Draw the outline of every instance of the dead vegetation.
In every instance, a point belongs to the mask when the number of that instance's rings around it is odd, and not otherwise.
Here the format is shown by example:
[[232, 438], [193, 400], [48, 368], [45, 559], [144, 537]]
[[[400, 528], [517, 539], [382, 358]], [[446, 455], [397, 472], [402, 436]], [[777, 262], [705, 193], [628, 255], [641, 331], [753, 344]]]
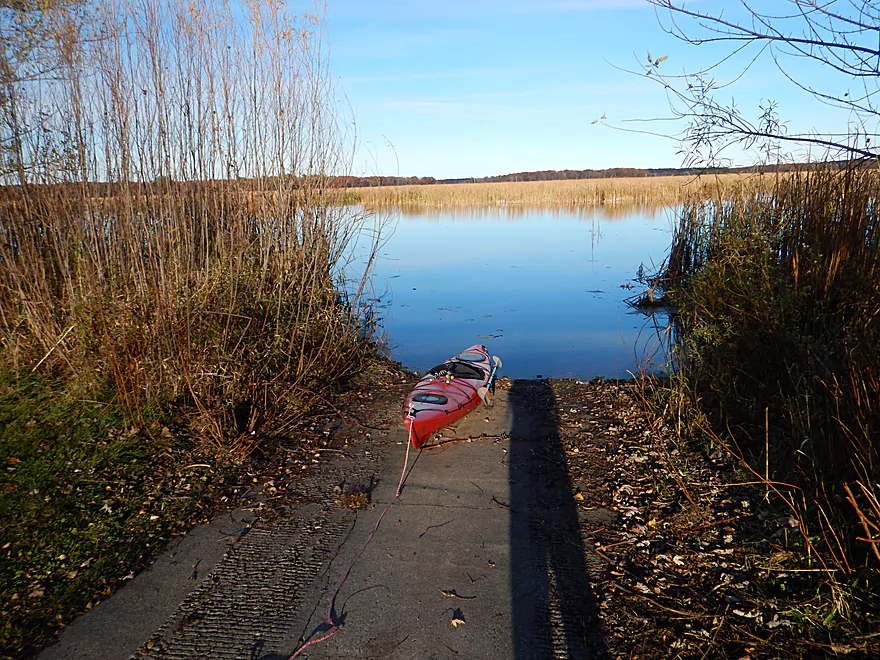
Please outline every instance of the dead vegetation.
[[793, 511], [721, 445], [707, 450], [681, 444], [672, 429], [645, 416], [636, 382], [595, 382], [553, 381], [562, 442], [566, 455], [594, 589], [599, 600], [600, 621], [612, 656], [638, 658], [807, 658], [839, 655], [849, 658], [875, 658], [880, 651], [880, 599], [869, 583], [840, 581], [832, 557], [811, 545]]
[[[195, 0], [143, 3], [115, 0], [82, 3], [53, 0], [4, 4], [0, 9], [3, 50], [0, 82], [0, 460], [4, 467], [0, 484], [2, 567], [0, 571], [0, 656], [30, 657], [76, 614], [105, 598], [174, 534], [254, 485], [237, 480], [278, 449], [281, 433], [303, 464], [310, 439], [291, 435], [303, 418], [322, 409], [376, 353], [365, 293], [376, 226], [361, 210], [337, 207], [324, 193], [324, 177], [345, 171], [348, 153], [330, 76], [320, 6], [304, 12], [282, 3], [257, 0], [241, 7]], [[357, 259], [351, 256], [359, 238], [367, 245]]]
[[[0, 81], [3, 156], [0, 175], [0, 370], [60, 378], [81, 398], [121, 404], [138, 426], [157, 411], [186, 409], [194, 433], [236, 459], [253, 451], [255, 433], [281, 429], [357, 370], [369, 347], [372, 330], [364, 317], [372, 219], [355, 209], [336, 207], [323, 191], [328, 173], [345, 170], [348, 155], [327, 65], [323, 15], [269, 2], [250, 2], [245, 10], [200, 1], [144, 5], [123, 0], [104, 0], [87, 5], [52, 1], [26, 9], [3, 8], [3, 19], [34, 21], [41, 29], [10, 32], [11, 46], [21, 50]], [[362, 263], [351, 256], [359, 239], [367, 243]]]

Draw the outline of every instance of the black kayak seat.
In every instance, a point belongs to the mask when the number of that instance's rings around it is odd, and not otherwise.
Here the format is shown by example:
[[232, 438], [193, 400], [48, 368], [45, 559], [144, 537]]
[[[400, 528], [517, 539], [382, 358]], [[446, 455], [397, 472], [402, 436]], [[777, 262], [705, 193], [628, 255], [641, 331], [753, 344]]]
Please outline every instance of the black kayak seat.
[[466, 362], [454, 360], [445, 362], [430, 369], [428, 373], [432, 375], [450, 375], [456, 378], [462, 378], [478, 380], [483, 380], [486, 376], [484, 371]]

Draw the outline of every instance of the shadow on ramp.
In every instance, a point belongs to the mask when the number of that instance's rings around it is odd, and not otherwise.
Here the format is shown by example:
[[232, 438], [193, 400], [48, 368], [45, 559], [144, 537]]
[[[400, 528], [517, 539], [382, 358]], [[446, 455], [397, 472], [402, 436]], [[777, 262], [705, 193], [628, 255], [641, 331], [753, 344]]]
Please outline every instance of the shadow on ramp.
[[516, 660], [551, 658], [589, 659], [609, 657], [604, 635], [599, 622], [597, 602], [588, 577], [576, 506], [570, 485], [566, 457], [559, 435], [554, 393], [546, 381], [518, 380], [513, 383], [508, 399], [513, 419], [510, 436], [509, 469], [511, 520], [511, 588], [514, 656]]

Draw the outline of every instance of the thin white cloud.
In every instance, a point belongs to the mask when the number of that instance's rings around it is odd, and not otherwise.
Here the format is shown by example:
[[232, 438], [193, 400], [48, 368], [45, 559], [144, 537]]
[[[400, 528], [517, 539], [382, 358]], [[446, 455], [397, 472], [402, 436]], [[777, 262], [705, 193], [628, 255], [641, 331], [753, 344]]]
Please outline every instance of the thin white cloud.
[[598, 83], [578, 82], [556, 82], [542, 83], [538, 81], [528, 86], [500, 91], [474, 91], [464, 90], [442, 96], [430, 95], [413, 97], [400, 100], [387, 100], [380, 103], [382, 107], [391, 108], [392, 104], [401, 106], [410, 104], [414, 107], [449, 107], [455, 105], [478, 103], [484, 105], [492, 104], [496, 106], [532, 101], [551, 112], [562, 105], [571, 106], [575, 103], [580, 107], [593, 107], [589, 101], [601, 97], [606, 104], [608, 97], [622, 99], [633, 96], [644, 97], [646, 94], [665, 98], [657, 87], [641, 79], [614, 79]]
[[373, 20], [389, 20], [400, 21], [445, 18], [464, 18], [562, 13], [576, 13], [596, 11], [643, 9], [650, 8], [644, 0], [449, 0], [443, 3], [413, 2], [409, 0], [395, 0], [380, 2], [371, 2], [367, 0], [335, 0], [330, 6], [330, 19]]
[[[639, 8], [643, 8], [647, 5], [644, 0], [546, 0], [534, 2], [527, 0], [508, 2], [509, 11], [514, 11], [520, 13], [560, 13]], [[505, 3], [496, 3], [492, 2], [488, 4], [496, 5], [503, 8]]]
[[542, 68], [537, 66], [529, 67], [519, 67], [470, 68], [434, 71], [392, 72], [385, 74], [343, 77], [342, 82], [347, 85], [354, 84], [398, 83], [402, 82], [430, 80], [458, 80], [465, 79], [482, 80], [490, 77], [494, 79], [513, 77], [520, 78], [524, 76], [541, 72]]
[[543, 115], [549, 111], [545, 108], [537, 108], [520, 105], [505, 104], [502, 100], [496, 103], [486, 102], [476, 102], [456, 100], [447, 101], [443, 100], [392, 100], [376, 104], [372, 109], [386, 113], [403, 113], [412, 117], [424, 117], [432, 120], [443, 119], [453, 121], [494, 121], [503, 116], [508, 119], [515, 117], [535, 117]]

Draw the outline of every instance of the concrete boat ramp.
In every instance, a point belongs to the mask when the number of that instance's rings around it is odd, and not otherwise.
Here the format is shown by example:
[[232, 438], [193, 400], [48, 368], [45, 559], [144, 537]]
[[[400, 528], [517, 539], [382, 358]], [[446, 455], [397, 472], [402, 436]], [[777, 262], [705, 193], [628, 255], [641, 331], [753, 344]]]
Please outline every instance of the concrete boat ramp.
[[[582, 539], [563, 452], [556, 430], [549, 387], [540, 381], [516, 381], [498, 389], [494, 408], [481, 407], [444, 434], [444, 438], [478, 438], [411, 453], [402, 493], [394, 502], [408, 439], [402, 424], [389, 430], [381, 443], [355, 446], [312, 476], [318, 495], [276, 523], [251, 525], [253, 513], [247, 506], [195, 530], [173, 543], [162, 557], [119, 592], [64, 630], [57, 645], [44, 650], [39, 660], [126, 660], [130, 658], [286, 660], [305, 642], [312, 641], [297, 658], [516, 658], [599, 658], [608, 656], [595, 616], [596, 604], [591, 589], [588, 541]], [[344, 484], [358, 484], [371, 495], [367, 508], [348, 508], [357, 497], [339, 498]], [[336, 590], [334, 621], [343, 623], [334, 633], [328, 622], [328, 610]]]

